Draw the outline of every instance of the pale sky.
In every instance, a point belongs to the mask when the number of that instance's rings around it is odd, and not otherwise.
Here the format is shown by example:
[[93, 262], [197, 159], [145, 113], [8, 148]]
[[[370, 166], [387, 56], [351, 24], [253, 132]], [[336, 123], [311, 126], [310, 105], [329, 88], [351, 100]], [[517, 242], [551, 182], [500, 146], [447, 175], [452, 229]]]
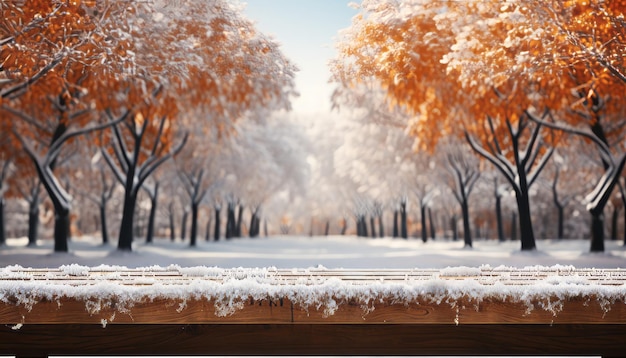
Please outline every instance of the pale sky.
[[245, 13], [248, 18], [255, 22], [258, 29], [266, 34], [271, 35], [280, 43], [283, 53], [301, 69], [296, 75], [296, 85], [301, 97], [292, 100], [293, 112], [297, 115], [316, 115], [330, 113], [330, 96], [333, 86], [327, 83], [330, 77], [330, 72], [326, 63], [337, 54], [334, 48], [334, 42], [339, 30], [350, 26], [352, 17], [358, 12], [348, 6], [349, 0], [241, 0], [246, 5]]

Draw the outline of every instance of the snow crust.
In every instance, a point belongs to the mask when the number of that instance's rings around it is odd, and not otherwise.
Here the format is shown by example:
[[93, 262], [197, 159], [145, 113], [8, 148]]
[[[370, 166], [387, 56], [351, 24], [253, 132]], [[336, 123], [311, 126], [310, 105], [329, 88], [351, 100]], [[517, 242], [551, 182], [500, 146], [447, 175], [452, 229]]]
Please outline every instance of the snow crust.
[[[452, 267], [429, 271], [427, 276], [414, 276], [407, 274], [404, 279], [386, 280], [382, 274], [380, 279], [364, 281], [340, 279], [341, 275], [335, 275], [336, 271], [321, 267], [280, 271], [276, 267], [256, 268], [183, 267], [176, 265], [143, 267], [130, 270], [126, 267], [102, 265], [90, 267], [73, 264], [50, 270], [30, 270], [18, 265], [0, 268], [0, 302], [21, 306], [29, 310], [40, 301], [59, 302], [65, 298], [84, 302], [88, 314], [97, 314], [114, 302], [116, 312], [129, 314], [134, 304], [161, 299], [179, 301], [178, 312], [184, 311], [187, 301], [204, 299], [214, 302], [216, 316], [231, 316], [248, 301], [285, 298], [303, 308], [321, 311], [326, 316], [333, 315], [342, 304], [359, 304], [366, 315], [380, 303], [407, 304], [423, 302], [449, 304], [452, 309], [462, 300], [478, 304], [487, 298], [525, 304], [528, 313], [537, 308], [551, 312], [555, 317], [562, 309], [563, 303], [570, 298], [575, 297], [597, 302], [606, 313], [612, 305], [626, 302], [626, 270], [591, 269], [578, 270], [572, 266], [532, 266], [514, 269], [506, 266]], [[115, 314], [108, 319], [97, 319], [104, 326], [115, 319]], [[614, 280], [608, 284], [602, 284], [599, 279]], [[520, 279], [520, 284], [511, 284], [512, 279]], [[172, 279], [162, 273], [172, 273]]]

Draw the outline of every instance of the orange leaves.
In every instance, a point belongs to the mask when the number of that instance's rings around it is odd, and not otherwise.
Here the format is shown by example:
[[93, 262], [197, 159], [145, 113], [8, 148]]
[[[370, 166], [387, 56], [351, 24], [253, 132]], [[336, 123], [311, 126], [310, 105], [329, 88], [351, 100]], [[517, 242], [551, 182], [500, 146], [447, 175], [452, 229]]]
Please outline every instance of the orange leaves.
[[[581, 119], [580, 112], [588, 112], [587, 118], [602, 105], [602, 115], [612, 120], [625, 114], [622, 101], [605, 99], [622, 98], [626, 90], [626, 22], [624, 18], [625, 2], [540, 0], [457, 2], [432, 2], [417, 0], [402, 0], [391, 4], [382, 0], [365, 2], [362, 13], [354, 19], [338, 46], [340, 58], [333, 63], [334, 80], [344, 85], [358, 82], [367, 77], [375, 77], [387, 91], [391, 103], [403, 105], [410, 113], [418, 113], [420, 118], [408, 124], [410, 131], [424, 143], [435, 143], [436, 139], [450, 132], [467, 130], [483, 137], [487, 116], [500, 125], [506, 120], [515, 123], [526, 110], [542, 111], [548, 107], [559, 120], [566, 120], [575, 126]], [[559, 141], [553, 138], [548, 141], [553, 143]]]
[[164, 6], [159, 2], [120, 0], [31, 0], [23, 2], [5, 2], [0, 8], [0, 91], [3, 103], [31, 120], [18, 123], [26, 135], [33, 138], [45, 137], [59, 120], [68, 120], [79, 128], [101, 119], [105, 110], [117, 115], [128, 109], [148, 121], [165, 117], [173, 131], [178, 118], [201, 118], [209, 126], [234, 121], [260, 108], [289, 108], [289, 97], [295, 94], [293, 78], [296, 68], [281, 53], [275, 42], [256, 32], [252, 24], [240, 16], [237, 8], [222, 0], [200, 1], [183, 1], [175, 6]]

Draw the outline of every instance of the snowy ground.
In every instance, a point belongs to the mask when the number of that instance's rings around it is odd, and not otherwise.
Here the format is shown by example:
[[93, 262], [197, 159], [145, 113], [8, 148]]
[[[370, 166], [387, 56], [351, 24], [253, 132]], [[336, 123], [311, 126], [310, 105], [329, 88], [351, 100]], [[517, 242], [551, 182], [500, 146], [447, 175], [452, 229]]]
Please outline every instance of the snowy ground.
[[184, 266], [254, 267], [301, 268], [321, 266], [329, 268], [442, 268], [450, 266], [478, 266], [486, 264], [493, 266], [502, 265], [520, 267], [536, 265], [549, 266], [557, 264], [601, 268], [626, 268], [626, 249], [619, 242], [607, 241], [605, 254], [589, 254], [589, 241], [575, 240], [542, 240], [537, 242], [538, 250], [534, 252], [520, 252], [520, 242], [475, 241], [474, 249], [464, 249], [462, 243], [440, 240], [425, 243], [414, 239], [407, 240], [387, 238], [381, 239], [370, 239], [337, 236], [319, 237], [276, 236], [268, 238], [251, 239], [247, 238], [216, 242], [199, 241], [197, 248], [190, 248], [187, 242], [177, 242], [161, 239], [150, 245], [137, 242], [132, 253], [117, 253], [114, 245], [102, 247], [97, 238], [86, 237], [74, 239], [70, 244], [70, 254], [53, 253], [51, 240], [40, 241], [38, 247], [27, 247], [25, 238], [7, 240], [7, 245], [0, 248], [0, 267], [15, 264], [27, 267], [54, 267], [74, 263], [87, 266], [96, 266], [102, 264], [141, 267], [155, 265], [166, 266], [172, 264]]

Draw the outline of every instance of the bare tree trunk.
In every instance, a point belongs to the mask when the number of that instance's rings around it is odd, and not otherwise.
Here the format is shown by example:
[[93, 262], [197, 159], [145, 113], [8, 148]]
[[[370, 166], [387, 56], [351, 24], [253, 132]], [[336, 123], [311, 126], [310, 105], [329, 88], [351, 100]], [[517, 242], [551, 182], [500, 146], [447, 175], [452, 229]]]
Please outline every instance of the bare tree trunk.
[[214, 234], [214, 238], [215, 242], [220, 240], [221, 232], [220, 234], [221, 226], [221, 219], [220, 215], [221, 211], [221, 206], [216, 206], [214, 207], [215, 211], [215, 221]]
[[406, 203], [407, 202], [403, 201], [400, 206], [400, 210], [401, 230], [401, 237], [405, 239], [408, 239], [407, 217], [406, 207]]
[[148, 224], [146, 238], [146, 243], [152, 243], [153, 241], [157, 207], [158, 199], [158, 193], [159, 183], [156, 181], [153, 193], [149, 193], [151, 204], [151, 208], [150, 210]]
[[258, 237], [259, 235], [259, 231], [260, 227], [259, 222], [260, 220], [258, 216], [258, 206], [257, 208], [253, 210], [251, 215], [250, 224], [249, 236], [252, 238]]
[[457, 222], [457, 218], [455, 214], [454, 213], [450, 219], [450, 227], [452, 231], [452, 237], [453, 241], [458, 241], [458, 233]]
[[28, 246], [36, 246], [37, 244], [38, 229], [39, 223], [39, 201], [38, 196], [37, 198], [33, 198], [29, 204], [28, 225]]
[[461, 204], [462, 210], [463, 221], [464, 239], [464, 246], [467, 247], [473, 247], [470, 224], [469, 215], [469, 206], [466, 200]]
[[431, 207], [428, 210], [428, 215], [430, 232], [430, 236], [432, 240], [435, 240], [436, 238], [436, 230], [433, 219]]
[[511, 228], [510, 237], [512, 241], [516, 241], [517, 239], [517, 215], [514, 211], [512, 214], [511, 221]]
[[192, 203], [191, 206], [191, 220], [190, 241], [190, 246], [194, 248], [197, 244], [198, 225], [198, 221], [199, 203]]
[[618, 240], [618, 227], [619, 207], [615, 206], [614, 206], [612, 214], [611, 227], [611, 240]]
[[183, 212], [182, 218], [181, 229], [181, 240], [184, 241], [187, 235], [187, 223], [188, 219], [189, 211], [186, 207]]
[[168, 208], [169, 212], [169, 219], [170, 239], [173, 243], [174, 242], [176, 237], [175, 232], [175, 222], [174, 207], [174, 203], [172, 202], [171, 201]]
[[5, 200], [3, 196], [0, 196], [0, 246], [4, 246], [6, 243], [6, 235], [5, 216]]
[[126, 190], [123, 208], [122, 221], [120, 226], [120, 230], [118, 242], [118, 250], [125, 251], [132, 251], [132, 246], [134, 230], [133, 231], [135, 209], [136, 205], [137, 195], [134, 190]]
[[590, 252], [604, 252], [604, 216], [602, 212], [601, 212], [595, 216], [592, 212], [591, 219], [592, 219], [591, 226], [591, 235], [592, 235]]
[[227, 213], [226, 234], [226, 239], [230, 239], [234, 237], [235, 233], [236, 226], [235, 221], [235, 204], [231, 202], [229, 202], [227, 206]]
[[393, 211], [393, 228], [392, 237], [395, 237], [393, 238], [399, 237], [399, 224], [398, 226], [399, 213], [397, 209]]
[[427, 242], [427, 226], [426, 207], [427, 206], [422, 203], [420, 206], [421, 222], [421, 238], [424, 243]]
[[100, 228], [102, 239], [102, 244], [105, 245], [109, 243], [108, 227], [107, 223], [106, 212], [106, 204], [101, 202], [99, 206], [100, 217], [100, 221], [101, 229]]
[[496, 200], [495, 207], [496, 205], [496, 220], [498, 236], [498, 240], [499, 242], [503, 242], [505, 241], [504, 228], [502, 215], [501, 202], [501, 198], [497, 193], [495, 198]]
[[242, 236], [241, 232], [242, 224], [242, 220], [244, 209], [243, 205], [239, 204], [235, 229], [235, 234], [234, 236], [239, 238], [240, 237]]
[[205, 241], [210, 241], [210, 231], [212, 220], [210, 214], [207, 220], [205, 231]]

